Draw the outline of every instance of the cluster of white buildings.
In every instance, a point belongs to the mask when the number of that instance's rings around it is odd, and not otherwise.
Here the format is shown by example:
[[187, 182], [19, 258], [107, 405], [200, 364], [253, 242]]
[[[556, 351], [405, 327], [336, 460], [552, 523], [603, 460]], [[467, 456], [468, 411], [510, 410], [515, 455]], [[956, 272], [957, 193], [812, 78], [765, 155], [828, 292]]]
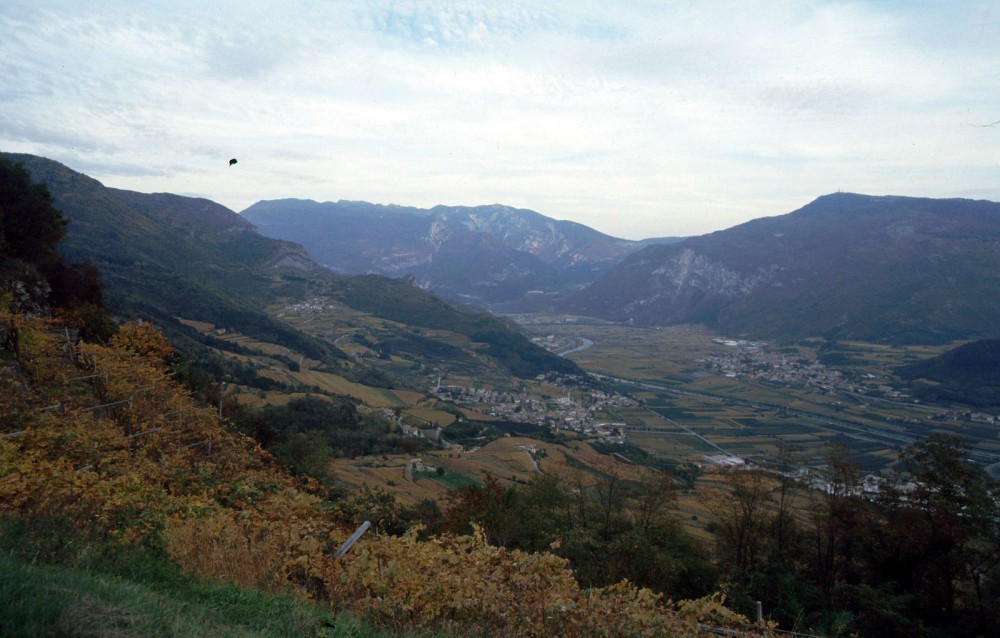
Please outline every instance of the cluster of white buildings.
[[451, 402], [503, 419], [562, 429], [570, 429], [595, 436], [610, 437], [616, 433], [615, 426], [594, 416], [607, 407], [633, 407], [639, 405], [638, 401], [627, 396], [595, 390], [574, 390], [558, 396], [553, 396], [439, 384], [433, 391], [439, 400]]
[[808, 386], [827, 393], [844, 392], [878, 398], [904, 400], [907, 396], [870, 373], [859, 380], [846, 379], [839, 371], [828, 368], [818, 361], [806, 359], [780, 351], [769, 350], [766, 343], [740, 340], [714, 339], [715, 343], [726, 346], [727, 350], [722, 354], [708, 357], [700, 361], [706, 363], [713, 372], [732, 378], [749, 377], [772, 382]]

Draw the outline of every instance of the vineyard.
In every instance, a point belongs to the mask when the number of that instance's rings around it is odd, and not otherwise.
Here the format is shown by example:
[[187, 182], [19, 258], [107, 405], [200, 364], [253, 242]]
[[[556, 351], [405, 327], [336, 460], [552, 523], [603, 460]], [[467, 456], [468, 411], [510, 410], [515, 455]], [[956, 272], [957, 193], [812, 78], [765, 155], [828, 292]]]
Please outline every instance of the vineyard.
[[[376, 502], [328, 501], [312, 480], [292, 478], [252, 440], [232, 430], [213, 409], [197, 406], [169, 371], [170, 345], [150, 324], [124, 324], [106, 347], [78, 341], [72, 332], [53, 322], [4, 313], [0, 318], [0, 337], [4, 345], [0, 369], [0, 515], [26, 521], [56, 521], [71, 530], [76, 542], [108, 543], [125, 548], [140, 545], [163, 547], [172, 560], [197, 577], [275, 591], [287, 591], [396, 631], [419, 629], [444, 630], [462, 634], [517, 636], [695, 636], [710, 633], [709, 626], [749, 629], [748, 620], [729, 611], [718, 597], [675, 603], [626, 582], [595, 589], [582, 589], [565, 559], [546, 553], [530, 553], [491, 546], [479, 529], [470, 536], [444, 536], [421, 540], [418, 526], [399, 536], [385, 533]], [[374, 526], [341, 560], [333, 554], [362, 519]]]

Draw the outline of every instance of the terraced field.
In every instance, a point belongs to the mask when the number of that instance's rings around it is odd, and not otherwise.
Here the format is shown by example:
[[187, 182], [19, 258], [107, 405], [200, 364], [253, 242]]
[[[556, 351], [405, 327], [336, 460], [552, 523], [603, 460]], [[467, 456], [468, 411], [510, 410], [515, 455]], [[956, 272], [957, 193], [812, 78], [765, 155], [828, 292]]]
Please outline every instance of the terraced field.
[[[524, 483], [540, 472], [555, 474], [572, 481], [580, 474], [598, 473], [601, 466], [610, 462], [609, 457], [596, 451], [585, 441], [571, 441], [563, 444], [549, 443], [523, 437], [503, 437], [474, 450], [464, 451], [457, 448], [426, 453], [420, 457], [424, 465], [430, 468], [443, 467], [448, 474], [460, 475], [481, 483], [488, 473], [506, 483]], [[405, 469], [411, 459], [399, 457], [361, 457], [356, 459], [338, 459], [333, 462], [333, 470], [338, 480], [349, 486], [378, 486], [392, 492], [403, 504], [413, 504], [424, 499], [442, 500], [450, 489], [446, 484], [433, 478], [420, 477], [412, 482], [405, 479]], [[625, 477], [638, 478], [641, 467], [620, 463], [618, 467]]]

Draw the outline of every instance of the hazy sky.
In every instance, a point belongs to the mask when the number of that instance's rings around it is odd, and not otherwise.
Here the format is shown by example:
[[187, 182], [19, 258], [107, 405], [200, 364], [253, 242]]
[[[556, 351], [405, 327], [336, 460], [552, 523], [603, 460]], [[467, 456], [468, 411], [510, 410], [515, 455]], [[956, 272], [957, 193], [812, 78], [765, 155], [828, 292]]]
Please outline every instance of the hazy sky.
[[0, 5], [0, 150], [42, 154], [117, 188], [207, 197], [238, 211], [261, 199], [361, 200], [419, 206], [503, 203], [582, 223], [627, 238], [701, 234], [758, 217], [787, 213], [821, 195], [837, 191], [1000, 200], [1000, 6], [988, 1], [827, 1], [534, 2], [185, 2], [4, 0]]

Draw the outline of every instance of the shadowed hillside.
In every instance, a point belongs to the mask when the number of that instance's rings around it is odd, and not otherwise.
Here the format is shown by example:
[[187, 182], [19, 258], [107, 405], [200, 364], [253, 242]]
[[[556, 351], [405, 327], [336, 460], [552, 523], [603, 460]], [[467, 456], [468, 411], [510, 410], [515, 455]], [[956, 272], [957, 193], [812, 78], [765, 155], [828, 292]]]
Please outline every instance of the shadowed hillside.
[[668, 245], [651, 246], [633, 255], [567, 302], [564, 310], [643, 325], [699, 322], [729, 334], [743, 334], [763, 338], [790, 339], [820, 335], [832, 338], [907, 343], [935, 343], [997, 335], [1000, 300], [1000, 204], [984, 201], [881, 197], [841, 193], [825, 196], [790, 214], [755, 220], [726, 230]]
[[903, 378], [915, 381], [915, 391], [925, 401], [951, 401], [984, 407], [1000, 406], [1000, 340], [995, 339], [972, 342], [951, 350], [937, 357], [906, 366], [897, 371]]

